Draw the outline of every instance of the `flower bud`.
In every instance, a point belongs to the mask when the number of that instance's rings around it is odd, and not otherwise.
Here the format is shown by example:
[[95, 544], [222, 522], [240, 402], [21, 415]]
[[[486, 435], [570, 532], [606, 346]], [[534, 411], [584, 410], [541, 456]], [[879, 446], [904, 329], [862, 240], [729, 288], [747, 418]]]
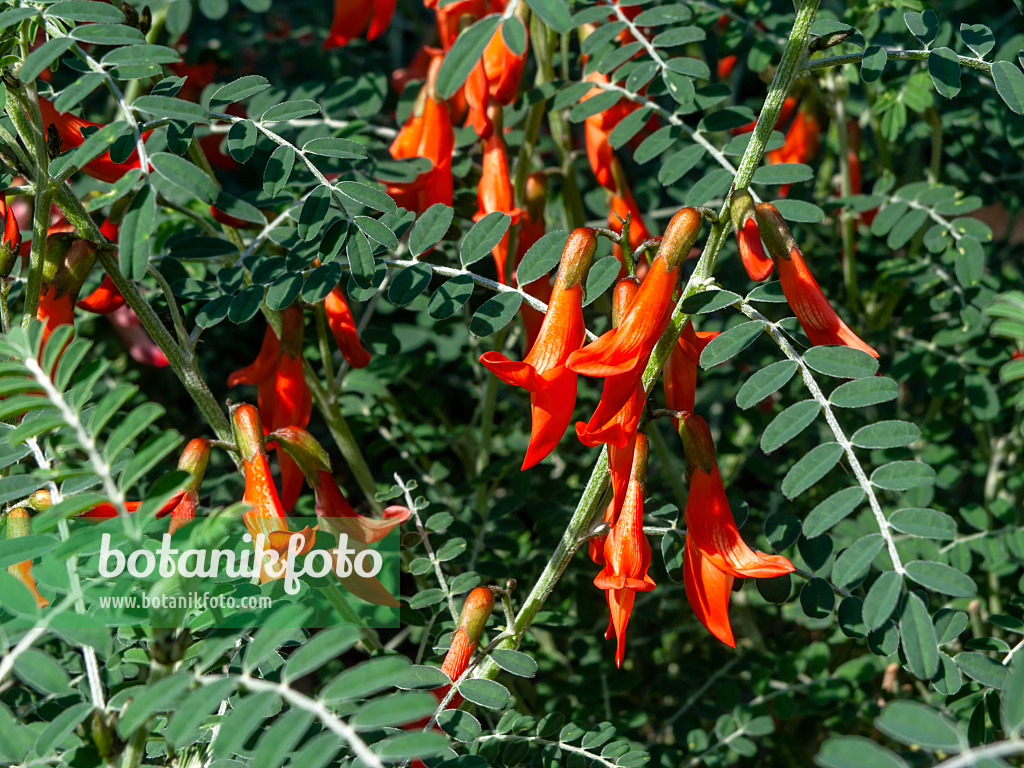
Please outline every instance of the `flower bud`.
[[708, 475], [716, 465], [715, 447], [707, 422], [701, 417], [695, 414], [689, 414], [681, 419], [679, 433], [682, 440], [686, 461], [688, 478], [692, 476], [697, 468]]
[[666, 229], [658, 253], [658, 257], [664, 258], [670, 270], [679, 266], [685, 259], [699, 236], [702, 224], [702, 220], [700, 212], [693, 208], [683, 208], [675, 214]]
[[557, 279], [564, 288], [570, 288], [582, 283], [586, 278], [596, 251], [597, 242], [594, 230], [586, 227], [580, 227], [571, 233], [563, 250]]
[[734, 192], [730, 209], [733, 226], [736, 233], [738, 246], [743, 264], [750, 278], [756, 281], [763, 281], [772, 273], [773, 262], [765, 253], [761, 241], [752, 197], [747, 190]]
[[760, 226], [759, 233], [772, 257], [776, 259], [790, 259], [791, 252], [797, 245], [791, 231], [783, 218], [774, 205], [770, 203], [759, 203], [755, 208], [757, 220]]

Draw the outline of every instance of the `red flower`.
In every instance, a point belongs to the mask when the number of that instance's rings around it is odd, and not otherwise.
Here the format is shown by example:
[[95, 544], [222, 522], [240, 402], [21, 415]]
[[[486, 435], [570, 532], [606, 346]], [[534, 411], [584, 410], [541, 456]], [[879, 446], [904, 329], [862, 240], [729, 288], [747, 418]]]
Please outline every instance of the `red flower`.
[[683, 208], [673, 218], [667, 228], [656, 258], [621, 324], [571, 356], [568, 364], [571, 369], [583, 375], [604, 377], [632, 370], [640, 359], [646, 361], [660, 337], [669, 318], [672, 307], [672, 297], [678, 282], [680, 265], [698, 236], [701, 224], [700, 213], [692, 208]]
[[333, 22], [328, 36], [323, 45], [324, 50], [345, 45], [364, 31], [368, 40], [373, 40], [382, 34], [389, 24], [395, 9], [397, 0], [335, 0]]
[[105, 275], [97, 288], [87, 296], [77, 302], [78, 307], [93, 313], [108, 315], [125, 305], [125, 299], [108, 275]]
[[[241, 384], [257, 385], [259, 410], [268, 432], [287, 426], [307, 427], [312, 412], [312, 396], [305, 378], [302, 353], [302, 342], [304, 318], [301, 307], [288, 307], [281, 315], [282, 335], [280, 340], [269, 325], [258, 356], [252, 364], [231, 374], [228, 380], [229, 387]], [[284, 453], [280, 453], [278, 459], [281, 472], [282, 487], [281, 498], [286, 512], [294, 506], [302, 487], [302, 474], [296, 463]]]
[[[798, 102], [795, 96], [789, 96], [785, 100], [781, 108], [776, 124], [776, 128], [781, 124], [785, 124], [792, 116], [797, 106]], [[751, 132], [755, 129], [758, 120], [755, 120], [742, 126], [730, 129], [731, 135], [739, 135]]]
[[806, 263], [786, 223], [775, 207], [768, 202], [756, 205], [756, 212], [766, 244], [776, 264], [783, 291], [790, 306], [808, 337], [812, 345], [843, 345], [862, 350], [878, 359], [879, 354], [855, 334], [840, 318], [825, 296]]
[[169, 362], [165, 354], [146, 332], [134, 310], [127, 306], [121, 306], [107, 315], [116, 332], [126, 347], [132, 359], [141, 364], [159, 368], [168, 367]]
[[447, 51], [452, 45], [460, 32], [464, 19], [470, 24], [481, 18], [489, 12], [502, 12], [504, 4], [502, 0], [455, 0], [451, 2], [443, 3], [436, 0], [424, 0], [424, 6], [435, 9], [437, 16], [437, 24], [442, 47]]
[[[494, 131], [484, 143], [483, 170], [478, 186], [478, 195], [479, 209], [473, 220], [478, 221], [491, 213], [500, 211], [510, 215], [513, 224], [517, 223], [522, 213], [514, 204], [513, 191], [509, 175], [505, 145], [499, 131]], [[505, 284], [505, 268], [508, 251], [508, 231], [492, 251], [499, 282]]]
[[[86, 137], [83, 129], [102, 128], [103, 126], [69, 114], [57, 112], [47, 99], [39, 97], [39, 104], [44, 130], [52, 124], [55, 125], [63, 150], [80, 147]], [[117, 182], [128, 170], [140, 167], [137, 151], [133, 151], [125, 163], [116, 163], [112, 160], [109, 152], [105, 152], [86, 164], [81, 170], [89, 176], [108, 183]], [[143, 134], [144, 140], [152, 131], [148, 131]]]
[[762, 281], [768, 278], [772, 272], [773, 262], [765, 253], [761, 241], [752, 198], [748, 191], [744, 190], [734, 194], [731, 204], [731, 216], [742, 262], [750, 278], [756, 281]]
[[452, 153], [454, 146], [454, 133], [447, 105], [428, 95], [424, 98], [421, 113], [412, 113], [389, 148], [394, 159], [424, 157], [431, 161], [431, 169], [422, 173], [412, 182], [392, 182], [388, 187], [388, 192], [399, 206], [421, 213], [435, 203], [443, 203], [451, 207], [453, 198]]
[[464, 92], [469, 109], [466, 124], [472, 124], [477, 135], [484, 139], [489, 138], [494, 129], [492, 118], [488, 114], [492, 104], [509, 105], [515, 101], [528, 50], [517, 56], [507, 46], [502, 35], [501, 29], [497, 29], [485, 48], [481, 58], [473, 68], [465, 84]]
[[648, 449], [646, 435], [638, 434], [629, 479], [620, 513], [604, 545], [605, 567], [594, 579], [595, 586], [605, 591], [611, 615], [611, 622], [607, 636], [615, 635], [617, 642], [615, 661], [620, 668], [624, 659], [626, 630], [634, 603], [636, 593], [655, 589], [655, 583], [647, 573], [651, 558], [650, 544], [643, 532], [643, 496], [646, 474]]
[[728, 617], [728, 603], [733, 577], [771, 578], [793, 572], [793, 566], [785, 557], [757, 552], [749, 548], [740, 535], [729, 507], [716, 459], [710, 429], [702, 417], [691, 415], [685, 419], [680, 430], [686, 456], [689, 491], [684, 514], [687, 532], [684, 565], [684, 580], [687, 596], [693, 610], [705, 627], [726, 644], [736, 647]]
[[374, 543], [386, 537], [388, 533], [407, 519], [412, 514], [407, 508], [398, 506], [385, 508], [382, 520], [361, 516], [352, 507], [339, 488], [332, 474], [328, 471], [320, 470], [317, 474], [314, 488], [316, 503], [316, 515], [323, 520], [324, 529], [339, 533], [346, 533], [352, 538], [366, 544]]
[[[636, 429], [643, 411], [646, 396], [640, 383], [647, 360], [641, 357], [631, 370], [606, 377], [598, 406], [588, 423], [576, 422], [577, 436], [583, 444], [591, 447], [604, 443], [620, 448], [626, 447], [635, 437]], [[640, 288], [638, 281], [634, 278], [627, 278], [617, 283], [613, 297], [613, 323], [617, 328], [628, 312]]]
[[[620, 448], [612, 444], [608, 446], [609, 477], [612, 490], [612, 498], [605, 510], [604, 523], [614, 525], [622, 508], [629, 482], [638, 433], [633, 432], [626, 446]], [[601, 565], [605, 564], [604, 545], [608, 535], [591, 537], [588, 543], [588, 554], [594, 563]]]
[[[31, 571], [32, 565], [32, 560], [26, 560], [8, 566], [8, 572], [24, 585], [32, 595], [38, 608], [43, 608], [49, 605], [49, 600], [40, 594]], [[13, 508], [7, 514], [7, 539], [12, 539], [32, 534], [29, 511], [23, 508]]]
[[720, 80], [726, 80], [730, 76], [738, 61], [738, 57], [735, 55], [728, 55], [719, 57], [717, 68], [718, 76]]
[[[695, 332], [692, 317], [681, 332], [678, 342], [671, 352], [664, 369], [663, 384], [667, 409], [675, 411], [694, 412], [697, 367], [701, 353], [710, 340], [718, 336], [720, 332]], [[673, 422], [678, 429], [678, 420], [674, 418]]]
[[[784, 146], [765, 154], [769, 164], [786, 163], [802, 163], [812, 158], [818, 150], [820, 133], [820, 127], [815, 117], [802, 108], [797, 114], [785, 138]], [[779, 187], [779, 194], [785, 198], [791, 185], [787, 184]]]
[[365, 368], [372, 356], [363, 348], [358, 335], [358, 331], [354, 318], [339, 285], [324, 300], [324, 307], [328, 324], [337, 345], [345, 358], [353, 368]]
[[533, 467], [554, 449], [570, 423], [577, 393], [577, 375], [564, 364], [570, 355], [582, 345], [585, 335], [582, 311], [583, 292], [582, 285], [596, 249], [596, 238], [592, 229], [580, 227], [571, 234], [564, 249], [550, 302], [535, 344], [522, 362], [511, 361], [499, 352], [486, 352], [479, 361], [493, 373], [508, 384], [524, 388], [531, 393], [532, 429], [530, 443], [522, 466], [523, 470]]
[[[529, 250], [545, 233], [544, 210], [547, 188], [546, 175], [540, 172], [535, 172], [528, 175], [525, 192], [526, 208], [520, 217], [516, 264], [517, 268], [522, 259]], [[520, 308], [519, 313], [524, 325], [524, 348], [529, 351], [534, 345], [544, 317], [543, 313], [524, 302]], [[551, 283], [546, 275], [525, 285], [520, 285], [521, 289], [531, 296], [547, 304], [551, 295]], [[518, 285], [518, 274], [514, 273]]]

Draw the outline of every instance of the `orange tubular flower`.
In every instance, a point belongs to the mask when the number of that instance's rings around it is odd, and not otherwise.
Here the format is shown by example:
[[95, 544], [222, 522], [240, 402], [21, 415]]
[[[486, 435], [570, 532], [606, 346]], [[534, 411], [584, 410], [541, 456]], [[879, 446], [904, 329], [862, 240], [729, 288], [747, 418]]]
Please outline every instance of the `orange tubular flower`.
[[437, 25], [442, 46], [445, 51], [449, 50], [459, 34], [464, 17], [468, 23], [474, 22], [489, 12], [498, 12], [502, 10], [503, 2], [492, 0], [457, 0], [443, 4], [435, 0], [425, 0], [424, 6], [435, 9], [437, 16]]
[[37, 319], [44, 323], [42, 338], [44, 347], [55, 329], [62, 325], [73, 325], [75, 304], [79, 291], [95, 260], [95, 247], [93, 243], [75, 238], [66, 232], [48, 235], [40, 296], [37, 311]]
[[[643, 411], [645, 396], [641, 382], [646, 360], [639, 360], [633, 368], [625, 372], [608, 376], [605, 380], [601, 399], [589, 422], [576, 422], [576, 433], [581, 442], [589, 447], [605, 443], [620, 449], [626, 447], [635, 437], [636, 429]], [[617, 283], [613, 297], [613, 326], [618, 327], [626, 315], [640, 288], [639, 282], [634, 278], [627, 278]], [[632, 462], [632, 452], [628, 459]]]
[[812, 345], [842, 345], [861, 350], [878, 359], [879, 354], [855, 334], [842, 320], [828, 301], [806, 263], [786, 223], [775, 207], [768, 202], [756, 205], [756, 213], [766, 245], [776, 264], [783, 291], [790, 306], [808, 337]]
[[480, 362], [502, 380], [511, 385], [524, 388], [531, 393], [532, 429], [530, 442], [522, 467], [524, 471], [539, 462], [555, 448], [570, 423], [577, 393], [577, 374], [566, 366], [566, 360], [583, 344], [585, 333], [582, 311], [583, 285], [596, 249], [596, 236], [591, 228], [578, 228], [571, 234], [563, 251], [561, 262], [546, 314], [535, 343], [523, 362], [512, 361], [494, 350], [481, 356]]
[[[53, 124], [56, 128], [63, 149], [78, 148], [86, 139], [85, 129], [100, 128], [104, 126], [69, 114], [57, 112], [47, 99], [40, 97], [39, 103], [44, 129]], [[117, 182], [128, 170], [140, 167], [137, 151], [133, 151], [128, 160], [123, 163], [116, 163], [112, 160], [109, 152], [105, 152], [88, 163], [81, 170], [89, 176], [108, 183]], [[143, 135], [144, 141], [152, 131], [147, 131]]]
[[407, 508], [396, 506], [385, 509], [382, 520], [359, 515], [352, 507], [339, 488], [332, 474], [328, 471], [321, 470], [317, 474], [316, 480], [313, 485], [316, 502], [316, 515], [321, 518], [326, 529], [338, 533], [347, 533], [351, 538], [366, 544], [374, 543], [383, 539], [395, 528], [408, 519], [411, 513]]
[[125, 299], [113, 282], [110, 277], [105, 275], [98, 287], [87, 296], [77, 302], [77, 307], [96, 314], [110, 314], [125, 305]]
[[746, 189], [734, 194], [731, 205], [731, 217], [737, 239], [741, 259], [749, 277], [753, 280], [760, 282], [768, 278], [773, 270], [773, 262], [765, 253], [760, 236], [752, 197]]
[[[569, 357], [567, 367], [576, 373], [597, 377], [609, 377], [643, 368], [667, 324], [672, 310], [672, 300], [679, 278], [680, 266], [698, 237], [701, 225], [701, 214], [693, 208], [683, 208], [673, 218], [667, 228], [657, 255], [620, 325]], [[618, 393], [622, 401], [605, 405], [610, 413], [616, 413], [633, 393], [628, 391]]]
[[[39, 609], [49, 606], [49, 600], [40, 594], [31, 571], [32, 560], [26, 560], [21, 562], [8, 566], [8, 572], [24, 585], [32, 595]], [[23, 508], [14, 508], [7, 513], [7, 539], [13, 539], [31, 534], [29, 511]]]
[[[499, 131], [494, 131], [484, 144], [483, 171], [478, 187], [479, 210], [474, 217], [475, 222], [496, 211], [507, 213], [511, 217], [513, 225], [517, 223], [522, 213], [520, 209], [514, 206], [513, 193], [508, 168], [505, 145]], [[499, 283], [505, 283], [505, 272], [508, 250], [508, 231], [492, 251]]]
[[[486, 587], [477, 587], [470, 592], [463, 606], [458, 625], [451, 637], [451, 643], [441, 668], [442, 672], [454, 683], [460, 678], [467, 668], [494, 606], [494, 590]], [[446, 685], [433, 691], [439, 702], [443, 701], [451, 686]], [[448, 704], [448, 708], [453, 709], [458, 707], [464, 699], [457, 692]]]
[[[303, 546], [299, 554], [307, 552], [315, 542], [315, 530], [307, 527], [301, 532], [295, 534], [289, 530], [282, 505], [272, 478], [263, 442], [263, 429], [258, 410], [251, 405], [243, 404], [232, 409], [231, 419], [235, 440], [243, 460], [245, 483], [244, 500], [254, 508], [242, 516], [256, 547], [257, 536], [263, 534], [265, 549], [272, 549], [280, 553], [287, 552], [289, 541], [294, 534], [303, 536]], [[269, 571], [266, 562], [260, 562], [261, 583], [277, 578]]]
[[[776, 128], [781, 124], [787, 123], [796, 109], [798, 103], [796, 97], [790, 95], [785, 100], [783, 105], [780, 110], [779, 116], [776, 122]], [[732, 135], [739, 135], [752, 132], [757, 124], [756, 120], [741, 126], [729, 130]]]
[[[516, 261], [517, 267], [530, 248], [545, 234], [544, 209], [547, 187], [546, 176], [540, 172], [534, 172], [528, 176], [525, 193], [526, 207], [521, 216]], [[533, 347], [545, 315], [524, 302], [520, 307], [519, 313], [524, 325], [524, 346], [527, 351]], [[528, 294], [546, 304], [551, 298], [551, 283], [546, 275], [520, 287]], [[518, 274], [514, 272], [514, 277], [518, 285]]]
[[[629, 483], [638, 434], [634, 431], [625, 447], [619, 448], [612, 444], [608, 445], [609, 476], [612, 492], [612, 498], [606, 509], [603, 522], [613, 526], [617, 520], [623, 505]], [[604, 548], [607, 535], [589, 538], [588, 553], [594, 564], [605, 565]]]
[[604, 545], [605, 567], [594, 579], [595, 586], [605, 591], [611, 616], [607, 638], [614, 632], [617, 643], [615, 659], [617, 667], [621, 668], [624, 659], [626, 630], [637, 592], [653, 590], [656, 585], [647, 572], [650, 565], [651, 553], [649, 542], [643, 532], [643, 497], [647, 466], [648, 447], [646, 435], [638, 434], [628, 484], [620, 513]]
[[731, 74], [738, 62], [738, 57], [735, 55], [726, 55], [719, 58], [717, 67], [717, 71], [719, 80], [726, 80]]
[[7, 277], [11, 272], [19, 255], [22, 242], [20, 227], [12, 207], [8, 206], [4, 198], [0, 196], [0, 216], [3, 220], [3, 237], [0, 243], [0, 277]]
[[415, 109], [390, 146], [390, 153], [396, 160], [423, 156], [432, 162], [431, 170], [422, 173], [412, 182], [390, 183], [388, 191], [399, 206], [421, 213], [435, 203], [443, 203], [451, 207], [453, 196], [452, 163], [452, 151], [454, 147], [454, 133], [447, 105], [430, 95], [426, 95], [418, 115]]
[[351, 311], [339, 284], [325, 299], [323, 304], [328, 324], [336, 343], [349, 365], [354, 368], [363, 368], [367, 366], [371, 358], [370, 353], [365, 350], [360, 341], [358, 334], [358, 330]]
[[[188, 443], [182, 453], [177, 468], [188, 473], [190, 477], [184, 488], [176, 493], [156, 511], [155, 516], [159, 518], [170, 514], [171, 518], [168, 532], [172, 534], [193, 520], [201, 484], [208, 464], [210, 453], [210, 441], [204, 438], [195, 438]], [[77, 518], [98, 523], [118, 516], [116, 507], [111, 502], [103, 502], [79, 514]], [[138, 512], [144, 502], [138, 501], [126, 501], [125, 506], [128, 513]]]
[[687, 530], [684, 563], [684, 580], [687, 597], [696, 615], [709, 631], [729, 646], [736, 647], [728, 617], [728, 603], [733, 577], [771, 578], [793, 572], [794, 567], [785, 557], [757, 552], [749, 548], [740, 535], [729, 507], [716, 459], [710, 429], [702, 417], [692, 415], [684, 419], [680, 432], [686, 456], [689, 491], [684, 516]]
[[[700, 355], [711, 339], [719, 335], [719, 332], [695, 332], [692, 317], [682, 331], [676, 345], [673, 349], [665, 366], [663, 380], [666, 408], [674, 411], [693, 412], [695, 407], [696, 378]], [[678, 420], [673, 417], [673, 422], [678, 429]]]
[[[257, 359], [250, 365], [231, 374], [228, 380], [229, 387], [241, 384], [257, 385], [259, 409], [269, 431], [288, 426], [307, 427], [312, 412], [312, 395], [305, 380], [302, 352], [302, 342], [304, 318], [301, 307], [292, 306], [282, 312], [282, 336], [280, 340], [268, 325]], [[301, 491], [302, 474], [295, 462], [287, 455], [279, 455], [282, 483], [281, 497], [286, 512], [293, 507]]]
[[396, 0], [334, 0], [334, 19], [328, 36], [323, 45], [324, 50], [347, 45], [353, 39], [366, 30], [368, 40], [373, 40], [382, 34], [389, 24], [396, 7]]
[[[786, 136], [784, 145], [766, 155], [769, 164], [786, 163], [804, 163], [815, 155], [819, 146], [820, 128], [816, 118], [802, 108], [797, 114]], [[779, 188], [779, 194], [785, 198], [791, 185], [787, 184]]]
[[499, 28], [494, 34], [485, 49], [481, 60], [484, 68], [490, 94], [499, 104], [507, 106], [515, 102], [528, 51], [528, 40], [521, 55], [515, 55], [507, 45]]

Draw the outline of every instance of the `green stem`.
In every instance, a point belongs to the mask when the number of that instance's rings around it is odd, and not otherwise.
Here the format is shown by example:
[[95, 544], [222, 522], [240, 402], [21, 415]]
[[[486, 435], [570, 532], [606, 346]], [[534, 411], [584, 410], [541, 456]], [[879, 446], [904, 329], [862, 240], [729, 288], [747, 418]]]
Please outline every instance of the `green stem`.
[[[608, 452], [602, 448], [586, 487], [559, 543], [516, 617], [514, 636], [505, 639], [496, 647], [511, 649], [516, 648], [577, 550], [585, 540], [599, 509], [599, 502], [608, 481]], [[745, 189], [749, 184], [760, 162], [772, 130], [806, 53], [810, 26], [814, 19], [820, 0], [801, 0], [792, 31], [751, 138], [737, 170], [734, 185], [735, 189]], [[646, 392], [650, 392], [689, 318], [680, 308], [684, 300], [700, 291], [711, 279], [717, 258], [728, 234], [728, 201], [726, 201], [693, 273], [683, 291], [668, 327], [655, 347], [644, 373], [643, 384]], [[488, 658], [482, 663], [475, 677], [495, 678], [501, 669]]]
[[332, 400], [329, 393], [323, 387], [307, 360], [304, 365], [306, 380], [311, 390], [314, 401], [345, 461], [374, 511], [379, 512], [384, 508], [376, 498], [376, 485], [371, 471], [337, 403]]
[[[850, 210], [843, 208], [840, 213], [840, 225], [843, 253], [843, 275], [846, 292], [847, 304], [853, 315], [858, 315], [862, 305], [856, 273], [855, 216]], [[832, 90], [836, 121], [839, 154], [841, 195], [846, 198], [853, 194], [849, 153], [849, 138], [847, 133], [845, 103], [847, 95], [847, 88], [837, 84], [835, 79], [829, 77], [829, 84], [835, 86]]]
[[[22, 320], [22, 327], [26, 328], [37, 315], [42, 279], [42, 273], [53, 193], [48, 172], [49, 158], [38, 103], [34, 98], [26, 98], [19, 88], [8, 87], [6, 101], [7, 112], [25, 146], [31, 148], [35, 156], [32, 160], [31, 169], [34, 175], [35, 194], [33, 214], [33, 230]], [[26, 114], [26, 108], [33, 117], [31, 121]]]
[[[108, 247], [97, 249], [97, 260], [136, 314], [148, 334], [164, 353], [174, 371], [219, 439], [228, 442], [233, 442], [231, 427], [223, 408], [210, 390], [198, 367], [198, 363], [192, 354], [178, 345], [133, 281], [125, 277], [121, 272], [115, 251]], [[68, 186], [64, 184], [58, 188], [55, 201], [67, 219], [81, 236], [96, 243], [107, 244], [106, 239]]]
[[323, 591], [328, 600], [343, 619], [360, 628], [362, 636], [362, 643], [369, 649], [373, 651], [381, 651], [384, 647], [377, 632], [367, 626], [365, 621], [351, 605], [348, 600], [336, 584], [330, 583]]
[[[572, 135], [564, 111], [551, 109], [548, 113], [549, 127], [557, 149], [562, 179], [563, 219], [567, 232], [584, 225], [585, 218], [580, 191], [573, 162], [572, 143]], [[554, 45], [557, 35], [546, 27], [534, 13], [531, 25], [532, 39], [537, 49], [537, 58], [540, 74], [546, 82], [554, 79], [553, 59]], [[543, 54], [539, 49], [544, 46]], [[563, 60], [566, 55], [563, 48]]]

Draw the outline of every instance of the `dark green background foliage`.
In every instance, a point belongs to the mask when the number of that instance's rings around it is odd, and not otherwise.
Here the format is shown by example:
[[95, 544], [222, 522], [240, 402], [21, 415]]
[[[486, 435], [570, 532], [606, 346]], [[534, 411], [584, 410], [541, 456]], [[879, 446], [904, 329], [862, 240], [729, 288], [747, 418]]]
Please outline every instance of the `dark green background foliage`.
[[[168, 328], [175, 315], [147, 266], [166, 280], [215, 403], [252, 397], [251, 389], [226, 389], [228, 373], [252, 361], [268, 318], [298, 299], [313, 305], [341, 280], [374, 358], [363, 371], [322, 360], [314, 323], [306, 323], [306, 350], [324, 402], [347, 422], [377, 487], [361, 487], [318, 411], [309, 428], [329, 448], [337, 475], [361, 512], [376, 501], [416, 505], [416, 518], [403, 526], [402, 629], [294, 631], [287, 615], [249, 632], [166, 633], [142, 629], [31, 631], [42, 617], [0, 570], [0, 762], [93, 765], [127, 741], [155, 764], [350, 765], [364, 746], [390, 764], [431, 753], [443, 765], [876, 766], [933, 766], [970, 750], [1018, 765], [1024, 719], [1024, 475], [1021, 471], [1024, 325], [1020, 180], [1024, 175], [1024, 15], [1016, 2], [822, 2], [810, 36], [855, 31], [800, 72], [791, 91], [821, 121], [821, 148], [805, 165], [761, 166], [750, 190], [779, 204], [827, 296], [881, 360], [840, 348], [810, 348], [775, 282], [752, 290], [730, 233], [711, 284], [685, 304], [700, 331], [727, 331], [702, 359], [696, 409], [710, 422], [733, 512], [748, 544], [789, 557], [799, 570], [789, 577], [735, 584], [730, 613], [740, 647], [722, 646], [693, 617], [680, 580], [686, 489], [680, 443], [665, 418], [650, 422], [652, 457], [645, 502], [657, 589], [638, 596], [628, 631], [626, 664], [615, 670], [604, 595], [591, 583], [598, 570], [582, 552], [573, 558], [515, 651], [493, 652], [499, 681], [467, 680], [462, 710], [439, 718], [446, 734], [398, 728], [435, 713], [438, 672], [461, 599], [475, 586], [517, 582], [512, 608], [536, 601], [539, 580], [590, 476], [596, 453], [567, 436], [552, 459], [521, 473], [530, 428], [526, 394], [497, 383], [476, 361], [485, 350], [522, 354], [518, 290], [494, 293], [489, 243], [508, 226], [502, 215], [473, 226], [481, 152], [472, 128], [456, 130], [455, 203], [417, 217], [395, 205], [379, 182], [415, 179], [423, 160], [394, 161], [386, 149], [416, 100], [417, 83], [398, 96], [388, 79], [432, 35], [433, 17], [417, 0], [400, 0], [395, 20], [381, 39], [322, 52], [329, 4], [261, 0], [176, 0], [152, 5], [161, 47], [180, 40], [188, 81], [162, 68], [179, 56], [122, 30], [113, 47], [92, 46], [94, 72], [78, 40], [114, 10], [20, 2], [1, 9], [4, 66], [60, 94], [59, 107], [108, 124], [115, 156], [132, 150], [134, 128], [155, 129], [146, 144], [154, 168], [109, 185], [75, 174], [72, 188], [98, 220], [131, 202], [119, 261]], [[790, 0], [640, 2], [653, 45], [628, 62], [609, 33], [580, 45], [575, 30], [613, 12], [605, 1], [523, 0], [557, 45], [552, 79], [534, 79], [533, 38], [521, 98], [504, 112], [509, 158], [518, 156], [533, 108], [561, 117], [581, 151], [587, 73], [604, 71], [661, 126], [652, 135], [634, 118], [613, 139], [649, 228], [657, 234], [682, 204], [722, 207], [749, 138], [727, 131], [757, 117], [795, 20]], [[35, 395], [34, 414], [5, 432], [0, 496], [10, 505], [51, 480], [60, 483], [69, 515], [106, 496], [108, 480], [129, 498], [161, 498], [180, 437], [209, 436], [197, 398], [168, 373], [134, 365], [104, 321], [79, 319], [76, 341], [57, 365], [53, 391]], [[553, 169], [545, 210], [548, 232], [605, 224], [608, 205], [580, 150], [563, 166], [546, 120], [533, 155], [535, 168]], [[3, 394], [39, 387], [38, 334], [15, 331], [1, 341]], [[226, 453], [218, 451], [207, 474], [201, 505], [218, 510], [240, 500], [242, 483]], [[596, 267], [589, 288], [588, 330], [607, 330], [611, 274]], [[847, 120], [859, 122], [863, 189], [849, 189]], [[29, 36], [43, 18], [55, 43], [23, 63], [17, 32]], [[194, 162], [190, 139], [209, 136], [207, 154], [222, 146], [213, 181]], [[555, 267], [564, 231], [533, 252], [537, 276]], [[227, 232], [209, 218], [211, 203], [258, 228]], [[585, 420], [600, 396], [597, 382], [583, 380], [576, 415]], [[466, 73], [449, 63], [439, 85], [453, 91]], [[83, 164], [89, 157], [73, 154], [53, 161], [51, 173]], [[101, 699], [90, 686], [89, 654], [99, 656]], [[716, 76], [718, 60], [733, 54], [739, 63], [724, 82]], [[506, 618], [497, 607], [485, 639], [498, 639]], [[100, 401], [111, 406], [111, 423], [89, 415]], [[5, 566], [24, 552], [0, 541]], [[10, 295], [16, 322], [23, 283]], [[134, 126], [116, 108], [131, 102]]]

